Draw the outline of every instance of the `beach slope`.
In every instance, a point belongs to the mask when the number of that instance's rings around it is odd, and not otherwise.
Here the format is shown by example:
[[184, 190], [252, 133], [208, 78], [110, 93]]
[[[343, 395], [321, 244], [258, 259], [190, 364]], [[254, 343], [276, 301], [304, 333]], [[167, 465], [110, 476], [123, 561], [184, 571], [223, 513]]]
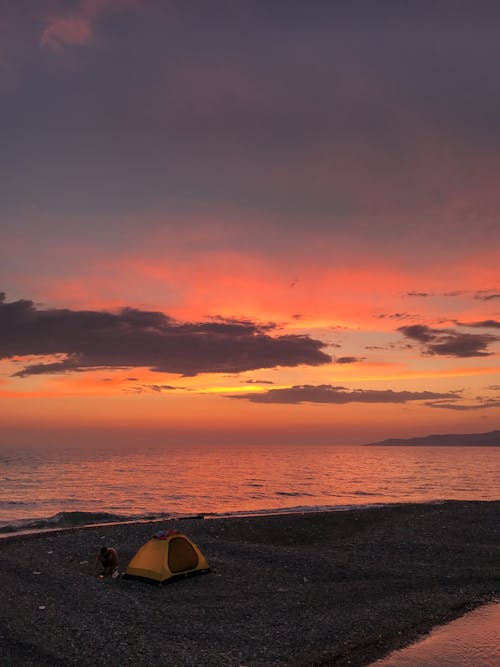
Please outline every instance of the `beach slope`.
[[[0, 663], [4, 665], [156, 665], [175, 666], [366, 665], [392, 648], [404, 645], [423, 632], [499, 594], [498, 571], [500, 502], [448, 502], [437, 504], [414, 504], [347, 511], [204, 520], [171, 521], [99, 527], [0, 540]], [[173, 528], [187, 534], [200, 548], [214, 572], [159, 588], [129, 580], [100, 580], [92, 575], [96, 553], [103, 544], [117, 548], [123, 569], [136, 550], [157, 530]]]

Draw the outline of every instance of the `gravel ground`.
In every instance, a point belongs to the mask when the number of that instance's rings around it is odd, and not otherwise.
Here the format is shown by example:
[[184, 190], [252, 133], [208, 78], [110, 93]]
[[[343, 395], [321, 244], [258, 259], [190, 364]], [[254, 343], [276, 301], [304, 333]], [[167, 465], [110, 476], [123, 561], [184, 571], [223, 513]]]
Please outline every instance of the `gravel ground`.
[[[105, 665], [230, 667], [346, 665], [364, 666], [396, 647], [403, 646], [431, 628], [499, 595], [498, 560], [500, 549], [500, 502], [448, 502], [440, 504], [408, 505], [338, 512], [277, 515], [245, 518], [184, 520], [98, 527], [0, 540], [0, 665], [87, 666]], [[161, 587], [125, 580], [101, 580], [92, 575], [96, 555], [102, 544], [117, 548], [123, 570], [137, 549], [157, 530], [174, 528], [185, 533], [200, 547], [214, 572]]]

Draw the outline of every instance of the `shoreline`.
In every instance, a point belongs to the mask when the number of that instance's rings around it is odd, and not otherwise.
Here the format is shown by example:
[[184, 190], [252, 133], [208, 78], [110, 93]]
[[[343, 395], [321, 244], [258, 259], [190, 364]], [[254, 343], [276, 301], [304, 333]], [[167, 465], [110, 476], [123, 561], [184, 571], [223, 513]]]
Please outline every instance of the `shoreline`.
[[[405, 646], [435, 627], [499, 596], [497, 569], [500, 536], [497, 524], [500, 501], [441, 501], [437, 504], [401, 504], [352, 510], [165, 520], [81, 527], [27, 535], [11, 534], [0, 542], [0, 662], [13, 665], [68, 665], [117, 664], [186, 666], [198, 665], [262, 667], [266, 665], [363, 667], [393, 650]], [[214, 572], [159, 588], [122, 580], [101, 582], [92, 575], [94, 556], [103, 543], [118, 549], [122, 571], [134, 553], [159, 528], [184, 531], [200, 548]]]
[[343, 652], [319, 662], [315, 660], [300, 667], [368, 667], [374, 663], [386, 657], [393, 652], [401, 650], [421, 640], [433, 630], [446, 625], [477, 609], [497, 601], [497, 597], [493, 595], [480, 599], [474, 600], [459, 606], [444, 613], [439, 617], [423, 623], [410, 629], [403, 635], [394, 636], [390, 634], [375, 641], [359, 644], [347, 649]]
[[[209, 520], [246, 518], [266, 516], [300, 515], [311, 513], [348, 512], [347, 511], [411, 505], [439, 504], [453, 501], [438, 499], [425, 501], [387, 502], [324, 506], [307, 506], [254, 510], [245, 510], [223, 513], [211, 512], [191, 514], [165, 515], [146, 517], [141, 516], [103, 521], [96, 521], [87, 523], [69, 524], [63, 519], [60, 524], [52, 527], [28, 527], [24, 529], [10, 528], [18, 522], [27, 522], [28, 526], [34, 523], [50, 523], [55, 516], [72, 515], [73, 511], [62, 510], [55, 515], [47, 517], [38, 517], [12, 520], [11, 524], [1, 525], [6, 522], [0, 522], [0, 540], [18, 537], [28, 537], [34, 535], [44, 535], [52, 533], [80, 530], [101, 527], [188, 520], [199, 519]], [[76, 511], [77, 514], [87, 513], [83, 511]], [[102, 513], [87, 512], [89, 515]]]

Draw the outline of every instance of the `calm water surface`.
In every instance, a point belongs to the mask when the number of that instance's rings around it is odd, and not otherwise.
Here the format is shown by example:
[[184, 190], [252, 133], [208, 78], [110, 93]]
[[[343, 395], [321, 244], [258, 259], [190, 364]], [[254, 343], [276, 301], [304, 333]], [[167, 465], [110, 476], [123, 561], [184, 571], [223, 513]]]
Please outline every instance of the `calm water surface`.
[[253, 447], [230, 446], [212, 447], [193, 446], [154, 448], [123, 452], [95, 449], [85, 452], [73, 450], [0, 450], [0, 527], [14, 521], [51, 516], [60, 512], [76, 511], [85, 513], [106, 512], [131, 517], [163, 513], [216, 513], [344, 506], [445, 499], [471, 499], [488, 500], [500, 498], [500, 448], [431, 447], [258, 446]]
[[383, 660], [373, 663], [373, 667], [500, 667], [500, 644], [499, 640], [500, 618], [500, 604], [496, 603], [480, 608], [445, 626], [435, 629], [424, 639], [403, 650], [395, 652]]

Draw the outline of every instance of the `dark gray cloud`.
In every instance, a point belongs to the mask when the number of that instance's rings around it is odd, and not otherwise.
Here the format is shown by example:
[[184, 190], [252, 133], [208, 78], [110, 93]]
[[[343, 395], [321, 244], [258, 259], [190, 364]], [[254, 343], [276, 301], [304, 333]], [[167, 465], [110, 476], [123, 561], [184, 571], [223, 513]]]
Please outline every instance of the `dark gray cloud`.
[[177, 386], [162, 384], [161, 385], [155, 384], [139, 384], [122, 389], [124, 393], [133, 393], [138, 394], [152, 392], [157, 393], [161, 393], [165, 391], [191, 391], [191, 389], [187, 387]]
[[458, 332], [452, 329], [438, 329], [432, 328], [426, 325], [419, 324], [399, 327], [398, 329], [403, 335], [411, 340], [415, 340], [422, 344], [425, 355], [436, 355], [460, 357], [481, 357], [493, 354], [488, 348], [490, 344], [500, 340], [500, 338], [491, 334], [474, 334]]
[[186, 388], [173, 386], [171, 385], [163, 385], [152, 384], [150, 385], [142, 385], [150, 389], [155, 392], [169, 391], [182, 390], [186, 390]]
[[435, 293], [431, 292], [410, 291], [405, 294], [405, 296], [414, 297], [454, 297], [461, 296], [467, 293], [465, 290], [451, 290], [453, 291], [439, 292]]
[[467, 411], [491, 408], [496, 408], [500, 407], [500, 401], [493, 399], [481, 399], [476, 403], [471, 404], [455, 403], [451, 403], [444, 401], [431, 401], [424, 403], [427, 407], [447, 409], [457, 411]]
[[485, 320], [474, 322], [461, 322], [457, 321], [456, 324], [460, 326], [466, 327], [479, 328], [500, 328], [500, 321], [489, 319], [490, 320]]
[[379, 319], [397, 319], [401, 320], [408, 319], [413, 319], [418, 317], [418, 315], [404, 312], [396, 312], [394, 313], [382, 313], [376, 316]]
[[474, 296], [474, 298], [478, 300], [488, 301], [493, 300], [500, 299], [500, 293], [496, 292], [492, 290], [479, 290]]
[[64, 359], [48, 363], [37, 363], [26, 366], [15, 375], [20, 376], [109, 368], [147, 367], [154, 371], [176, 373], [188, 376], [206, 372], [237, 372], [278, 366], [317, 365], [329, 363], [332, 359], [322, 351], [324, 343], [304, 335], [272, 335], [276, 325], [243, 320], [217, 318], [210, 322], [179, 323], [163, 313], [124, 308], [116, 313], [103, 311], [77, 311], [66, 309], [38, 309], [32, 301], [23, 300], [7, 303], [3, 294], [0, 299], [0, 360], [27, 355], [65, 355]]
[[275, 384], [273, 381], [267, 380], [248, 379], [246, 380], [242, 380], [242, 383], [247, 384], [271, 384], [269, 385]]
[[338, 357], [334, 359], [334, 363], [341, 364], [348, 364], [355, 363], [363, 361], [366, 357], [346, 356], [342, 356], [344, 357]]
[[439, 393], [426, 391], [420, 392], [361, 389], [349, 390], [343, 386], [321, 385], [297, 385], [287, 388], [268, 389], [265, 393], [255, 393], [232, 395], [228, 398], [248, 400], [255, 403], [276, 403], [295, 404], [306, 403], [327, 404], [366, 403], [405, 403], [409, 401], [429, 401], [441, 399], [453, 399], [457, 397], [453, 392]]

